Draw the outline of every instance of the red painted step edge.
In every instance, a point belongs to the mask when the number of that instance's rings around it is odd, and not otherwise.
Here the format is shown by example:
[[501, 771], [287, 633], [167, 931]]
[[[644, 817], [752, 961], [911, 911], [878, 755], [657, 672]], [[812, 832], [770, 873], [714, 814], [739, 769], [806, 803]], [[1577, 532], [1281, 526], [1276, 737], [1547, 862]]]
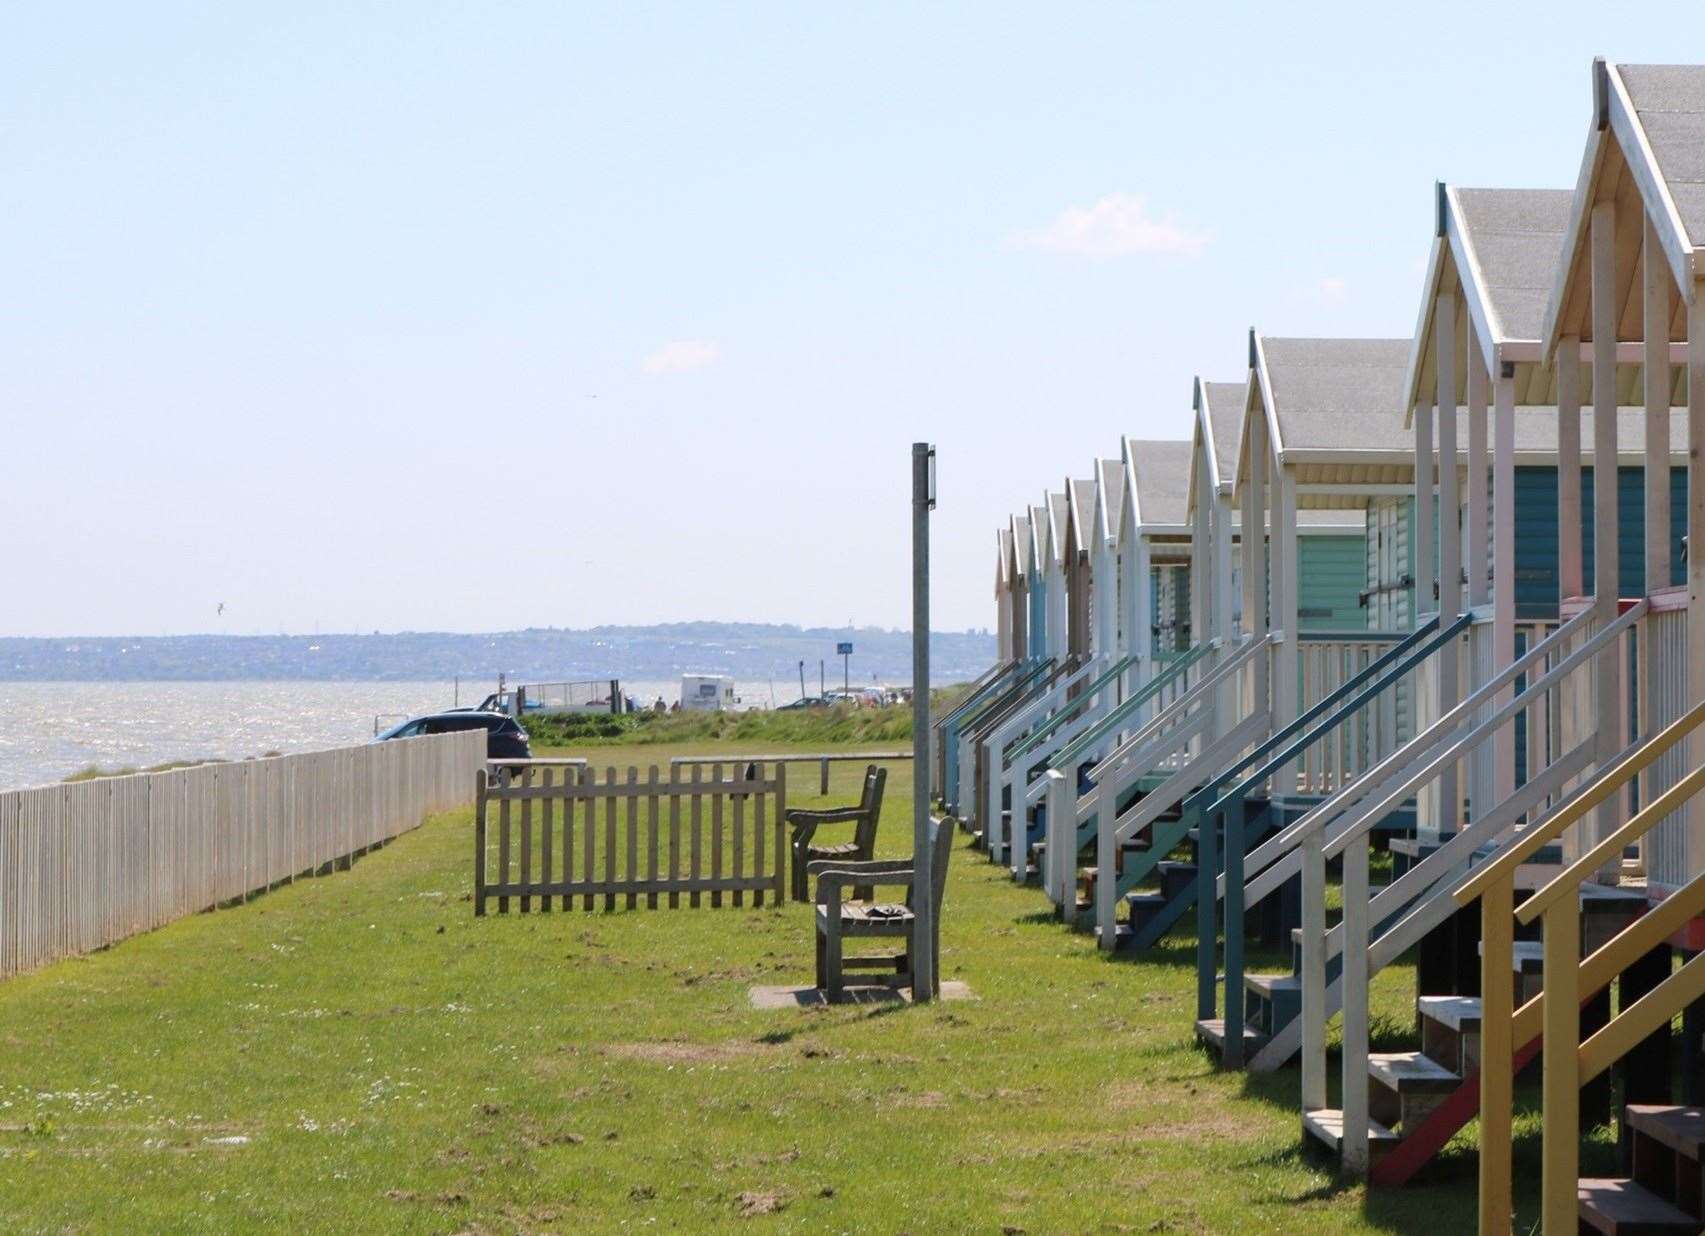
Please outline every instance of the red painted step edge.
[[[1396, 1187], [1406, 1184], [1427, 1162], [1431, 1161], [1456, 1133], [1477, 1115], [1479, 1098], [1479, 1071], [1465, 1078], [1458, 1088], [1412, 1132], [1382, 1158], [1370, 1171], [1370, 1182], [1375, 1185]], [[1512, 1075], [1521, 1071], [1538, 1055], [1542, 1041], [1537, 1037], [1517, 1051], [1513, 1057]]]

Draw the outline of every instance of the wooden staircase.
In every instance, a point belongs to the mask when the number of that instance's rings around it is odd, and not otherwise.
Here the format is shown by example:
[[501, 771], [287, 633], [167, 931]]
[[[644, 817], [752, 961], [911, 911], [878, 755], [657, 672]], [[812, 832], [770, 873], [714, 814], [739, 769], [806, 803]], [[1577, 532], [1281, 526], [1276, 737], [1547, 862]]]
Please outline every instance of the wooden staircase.
[[1624, 1107], [1624, 1122], [1632, 1141], [1632, 1175], [1627, 1178], [1584, 1178], [1577, 1182], [1580, 1230], [1615, 1236], [1664, 1236], [1705, 1232], [1705, 1207], [1701, 1207], [1702, 1155], [1705, 1151], [1705, 1109], [1679, 1106], [1630, 1104]]

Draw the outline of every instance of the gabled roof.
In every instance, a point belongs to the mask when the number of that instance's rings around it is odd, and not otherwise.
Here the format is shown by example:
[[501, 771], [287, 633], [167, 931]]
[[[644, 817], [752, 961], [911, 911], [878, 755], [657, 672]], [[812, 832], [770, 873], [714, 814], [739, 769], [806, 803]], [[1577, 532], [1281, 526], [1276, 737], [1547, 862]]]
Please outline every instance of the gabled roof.
[[1045, 501], [1043, 505], [1028, 507], [1029, 521], [1031, 564], [1031, 572], [1040, 575], [1047, 569], [1052, 552], [1052, 540], [1049, 524], [1051, 515], [1049, 507]]
[[[1572, 196], [1568, 190], [1460, 188], [1443, 184], [1436, 186], [1435, 233], [1406, 374], [1403, 408], [1406, 421], [1418, 401], [1432, 401], [1435, 369], [1434, 308], [1442, 291], [1460, 287], [1467, 324], [1489, 368], [1506, 359], [1517, 363], [1517, 401], [1525, 404], [1553, 398], [1548, 370], [1537, 364], [1544, 312], [1566, 233]], [[1457, 346], [1458, 401], [1466, 401], [1467, 348]]]
[[1265, 417], [1274, 453], [1285, 461], [1309, 454], [1376, 455], [1412, 449], [1402, 432], [1402, 390], [1410, 341], [1402, 339], [1346, 339], [1278, 338], [1252, 335], [1255, 378], [1248, 389], [1245, 421], [1239, 445], [1239, 477], [1245, 469], [1250, 417], [1258, 412]]
[[1185, 503], [1192, 447], [1189, 441], [1157, 441], [1126, 438], [1123, 445], [1126, 515], [1139, 532], [1185, 531], [1187, 522]]
[[1209, 475], [1217, 491], [1229, 495], [1232, 487], [1245, 403], [1246, 382], [1205, 382], [1199, 376], [1194, 381], [1193, 396], [1194, 426], [1192, 436], [1192, 457], [1186, 489], [1186, 514], [1195, 510], [1197, 477], [1194, 454], [1198, 449], [1205, 452]]
[[1103, 459], [1096, 462], [1096, 531], [1110, 543], [1117, 539], [1123, 507], [1124, 489], [1122, 463], [1117, 459]]
[[1058, 567], [1065, 562], [1067, 531], [1070, 506], [1070, 500], [1065, 492], [1053, 492], [1046, 495], [1047, 520], [1045, 526], [1046, 534], [1045, 545], [1053, 566]]
[[1078, 555], [1086, 555], [1094, 544], [1095, 528], [1095, 496], [1096, 482], [1092, 480], [1080, 480], [1067, 478], [1066, 485], [1069, 500], [1068, 515], [1068, 534], [1065, 539], [1068, 548], [1075, 545]]
[[1012, 516], [1010, 533], [1013, 549], [1014, 586], [1026, 586], [1031, 569], [1033, 546], [1029, 515], [1025, 513]]
[[[1617, 247], [1626, 255], [1640, 248], [1640, 228], [1631, 225], [1641, 212], [1650, 220], [1680, 294], [1672, 303], [1671, 340], [1685, 338], [1684, 305], [1693, 297], [1695, 280], [1705, 274], [1705, 71], [1705, 66], [1622, 65], [1595, 59], [1593, 69], [1593, 116], [1575, 189], [1564, 244], [1544, 316], [1540, 343], [1548, 356], [1564, 334], [1591, 338], [1589, 258], [1590, 218], [1595, 204], [1613, 201], [1618, 205]], [[1638, 338], [1641, 282], [1635, 278], [1631, 287], [1619, 289], [1616, 317], [1622, 339]]]
[[997, 596], [1010, 590], [1012, 547], [1010, 527], [997, 530], [997, 565], [995, 585]]

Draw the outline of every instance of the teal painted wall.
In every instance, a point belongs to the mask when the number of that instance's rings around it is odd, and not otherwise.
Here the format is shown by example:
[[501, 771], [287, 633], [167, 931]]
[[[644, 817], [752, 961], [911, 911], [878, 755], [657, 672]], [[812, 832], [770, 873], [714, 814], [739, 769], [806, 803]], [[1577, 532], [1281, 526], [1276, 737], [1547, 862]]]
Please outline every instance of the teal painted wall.
[[[1547, 617], [1556, 613], [1559, 600], [1559, 557], [1556, 470], [1547, 466], [1516, 469], [1517, 569], [1517, 609], [1521, 617]], [[1644, 596], [1644, 469], [1623, 466], [1618, 475], [1619, 592], [1623, 597]], [[1670, 469], [1671, 583], [1685, 583], [1685, 567], [1681, 559], [1681, 545], [1686, 529], [1687, 476], [1685, 468]], [[1582, 480], [1583, 579], [1590, 592], [1594, 566], [1593, 469], [1584, 468]]]
[[1344, 535], [1311, 534], [1298, 536], [1299, 582], [1297, 597], [1299, 627], [1305, 631], [1365, 629], [1366, 617], [1358, 598], [1366, 579], [1365, 537], [1358, 532]]

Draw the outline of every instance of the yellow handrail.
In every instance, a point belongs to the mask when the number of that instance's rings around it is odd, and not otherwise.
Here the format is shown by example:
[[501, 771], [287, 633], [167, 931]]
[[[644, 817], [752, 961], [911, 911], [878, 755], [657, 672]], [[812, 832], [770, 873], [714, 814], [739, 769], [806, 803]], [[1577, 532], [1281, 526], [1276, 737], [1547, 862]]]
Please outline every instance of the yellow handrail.
[[[1605, 986], [1628, 960], [1655, 945], [1705, 907], [1705, 876], [1698, 877], [1581, 962], [1581, 926], [1577, 887], [1705, 788], [1705, 765], [1694, 769], [1575, 861], [1515, 910], [1513, 904], [1514, 876], [1519, 863], [1611, 796], [1705, 721], [1705, 701], [1603, 771], [1597, 781], [1454, 890], [1459, 905], [1482, 897], [1482, 1014], [1480, 1232], [1508, 1233], [1511, 1219], [1510, 1120], [1513, 1051], [1541, 1029], [1545, 1045], [1542, 1088], [1543, 1116], [1542, 1230], [1553, 1233], [1574, 1230], [1579, 1159], [1579, 1088], [1640, 1042], [1677, 1011], [1705, 995], [1705, 964], [1689, 963], [1580, 1043], [1579, 997]], [[1529, 923], [1543, 921], [1543, 993], [1517, 1011], [1511, 1008], [1513, 930], [1516, 922]]]

